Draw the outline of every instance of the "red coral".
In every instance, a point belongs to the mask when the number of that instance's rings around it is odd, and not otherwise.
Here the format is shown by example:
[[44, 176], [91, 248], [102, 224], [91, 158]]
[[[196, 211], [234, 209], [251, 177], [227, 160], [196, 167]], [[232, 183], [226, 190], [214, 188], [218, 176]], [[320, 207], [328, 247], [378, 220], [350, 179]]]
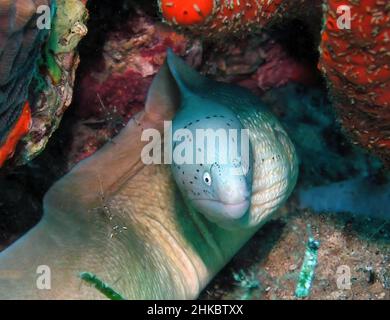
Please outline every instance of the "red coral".
[[266, 0], [197, 0], [161, 0], [159, 3], [160, 10], [166, 22], [175, 26], [179, 26], [191, 31], [193, 33], [207, 38], [222, 37], [228, 35], [246, 33], [252, 29], [261, 28], [280, 17], [287, 14], [296, 15], [300, 11], [305, 11], [304, 5], [312, 1], [302, 0], [295, 0], [291, 1], [279, 0], [270, 1]]
[[190, 0], [185, 2], [178, 0], [160, 0], [159, 4], [161, 9], [164, 16], [167, 20], [177, 24], [184, 25], [191, 25], [203, 23], [212, 15], [215, 7], [215, 0]]
[[[340, 120], [356, 142], [374, 151], [385, 159], [385, 162], [390, 163], [390, 23], [389, 5], [386, 1], [362, 0], [358, 2], [352, 1], [328, 0], [325, 16], [326, 21], [322, 36], [320, 67], [329, 80], [331, 93], [340, 116]], [[350, 29], [340, 29], [336, 22], [341, 14], [337, 14], [337, 8], [342, 5], [350, 6], [352, 19]]]

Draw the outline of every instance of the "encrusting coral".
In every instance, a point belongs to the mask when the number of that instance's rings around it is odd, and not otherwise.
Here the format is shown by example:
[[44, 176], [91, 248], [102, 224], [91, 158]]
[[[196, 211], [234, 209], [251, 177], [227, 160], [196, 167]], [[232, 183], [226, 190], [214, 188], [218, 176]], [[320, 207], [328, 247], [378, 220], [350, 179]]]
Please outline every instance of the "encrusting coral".
[[23, 140], [20, 147], [20, 152], [14, 161], [20, 164], [26, 163], [42, 152], [52, 135], [58, 127], [66, 110], [70, 106], [73, 95], [73, 88], [76, 75], [76, 71], [80, 61], [77, 49], [78, 44], [83, 37], [87, 34], [87, 28], [85, 24], [88, 17], [87, 11], [85, 7], [85, 1], [75, 0], [56, 0], [56, 14], [52, 22], [52, 27], [49, 39], [45, 45], [39, 65], [40, 72], [37, 73], [31, 86], [32, 90], [31, 99], [33, 100], [32, 113], [32, 127], [28, 134]]
[[[351, 135], [354, 141], [382, 156], [386, 163], [390, 165], [390, 7], [389, 2], [372, 0], [354, 1], [344, 1], [328, 0], [325, 9], [325, 21], [320, 49], [321, 55], [319, 66], [328, 80], [331, 95], [343, 125]], [[352, 15], [351, 28], [340, 30], [337, 21], [337, 10], [341, 4], [350, 6]]]
[[16, 145], [19, 141], [28, 131], [32, 117], [25, 115], [30, 113], [28, 103], [26, 103], [28, 96], [28, 91], [36, 66], [37, 61], [39, 57], [41, 45], [48, 30], [42, 30], [37, 27], [37, 8], [41, 5], [50, 5], [50, 0], [19, 0], [15, 1], [5, 0], [1, 0], [0, 3], [0, 167], [14, 152]]
[[[71, 102], [75, 72], [79, 62], [76, 47], [81, 38], [86, 34], [87, 30], [84, 24], [87, 17], [85, 6], [86, 1], [72, 0], [19, 0], [15, 1], [1, 0], [0, 7], [0, 167], [15, 154], [12, 163], [23, 164], [29, 161], [42, 151], [53, 133], [57, 129], [63, 114]], [[44, 21], [50, 19], [49, 28], [37, 26], [40, 18]], [[43, 17], [44, 12], [42, 8], [49, 9], [49, 17]]]
[[233, 34], [238, 35], [254, 31], [267, 25], [271, 22], [278, 22], [283, 17], [287, 15], [291, 17], [295, 17], [309, 14], [315, 12], [320, 3], [319, 1], [295, 0], [290, 1], [282, 0], [275, 0], [271, 1], [265, 0], [191, 0], [187, 1], [173, 0], [159, 0], [159, 4], [160, 10], [166, 22], [172, 25], [180, 27], [185, 30], [189, 30], [194, 34], [199, 35], [205, 38], [222, 38]]

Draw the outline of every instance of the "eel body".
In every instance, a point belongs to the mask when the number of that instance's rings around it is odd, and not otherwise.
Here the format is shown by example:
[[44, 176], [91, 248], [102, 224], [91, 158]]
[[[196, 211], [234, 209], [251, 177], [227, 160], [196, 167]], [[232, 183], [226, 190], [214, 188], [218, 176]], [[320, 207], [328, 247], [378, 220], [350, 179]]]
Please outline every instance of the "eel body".
[[[298, 162], [294, 148], [289, 138], [275, 117], [264, 108], [258, 99], [245, 90], [208, 80], [191, 69], [172, 53], [168, 53], [168, 59], [156, 76], [149, 91], [144, 110], [136, 115], [113, 141], [108, 143], [94, 155], [78, 164], [73, 170], [53, 185], [44, 198], [44, 215], [40, 223], [10, 247], [0, 254], [0, 299], [103, 299], [107, 297], [94, 286], [82, 280], [81, 274], [90, 274], [125, 299], [195, 299], [211, 279], [236, 253], [240, 248], [287, 198], [293, 189], [297, 178]], [[173, 119], [183, 103], [183, 84], [191, 91], [194, 99], [200, 99], [209, 103], [210, 109], [216, 104], [227, 106], [243, 128], [249, 129], [252, 160], [250, 209], [228, 229], [210, 221], [207, 216], [196, 211], [179, 190], [172, 174], [172, 168], [168, 165], [145, 165], [141, 160], [141, 154], [148, 142], [142, 141], [142, 134], [147, 129], [154, 129], [164, 133], [164, 122]], [[50, 288], [38, 286], [44, 276]], [[41, 274], [42, 266], [46, 266], [51, 274]]]

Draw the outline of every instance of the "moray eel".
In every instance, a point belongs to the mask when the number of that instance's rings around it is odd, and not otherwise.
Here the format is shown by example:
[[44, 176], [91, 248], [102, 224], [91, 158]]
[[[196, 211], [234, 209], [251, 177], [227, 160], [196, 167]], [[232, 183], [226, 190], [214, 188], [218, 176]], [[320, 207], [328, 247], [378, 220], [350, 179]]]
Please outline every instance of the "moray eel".
[[[195, 72], [170, 51], [167, 60], [156, 76], [149, 90], [144, 110], [137, 114], [117, 136], [91, 157], [81, 162], [53, 186], [44, 197], [44, 214], [40, 223], [15, 243], [0, 254], [0, 299], [105, 299], [106, 295], [81, 276], [87, 274], [117, 295], [129, 299], [194, 299], [214, 276], [236, 253], [284, 202], [292, 191], [297, 180], [298, 162], [293, 145], [276, 118], [265, 109], [259, 100], [246, 90], [209, 80]], [[250, 154], [248, 170], [243, 170], [239, 178], [225, 173], [226, 179], [218, 178], [218, 172], [208, 165], [199, 175], [207, 187], [206, 177], [211, 176], [210, 202], [199, 204], [198, 198], [188, 199], [188, 192], [198, 190], [195, 185], [179, 189], [180, 178], [175, 178], [175, 165], [146, 165], [141, 161], [143, 149], [151, 143], [158, 147], [161, 141], [142, 141], [144, 130], [151, 129], [164, 133], [166, 121], [174, 120], [172, 125], [180, 127], [192, 117], [195, 122], [209, 111], [213, 114], [226, 116], [222, 122], [204, 122], [206, 127], [222, 124], [232, 119], [235, 127], [249, 130]], [[234, 211], [230, 206], [241, 201], [251, 200]], [[39, 286], [43, 276], [49, 277], [46, 281], [51, 290]], [[189, 177], [194, 173], [192, 167], [185, 167], [185, 175]], [[49, 274], [42, 274], [40, 270], [50, 270]], [[237, 168], [243, 168], [243, 163], [236, 163]], [[228, 169], [230, 162], [220, 169]]]
[[[242, 124], [232, 109], [236, 102], [228, 98], [223, 100], [217, 99], [207, 93], [218, 89], [211, 86], [214, 82], [206, 81], [196, 73], [170, 51], [168, 51], [168, 62], [181, 93], [181, 105], [173, 121], [172, 135], [173, 147], [173, 163], [172, 168], [173, 176], [183, 196], [197, 211], [205, 215], [209, 220], [227, 228], [239, 225], [240, 221], [244, 220], [249, 208], [252, 183], [252, 152], [249, 138], [245, 146], [243, 139], [247, 137]], [[189, 154], [189, 159], [180, 156], [182, 152], [187, 150]], [[236, 87], [232, 87], [232, 94], [236, 90], [238, 98], [241, 94]], [[189, 77], [193, 78], [194, 84], [185, 80]], [[181, 139], [185, 143], [183, 148]]]
[[[204, 151], [205, 156], [198, 163], [182, 164], [173, 163], [172, 167], [173, 175], [183, 195], [197, 211], [205, 215], [209, 220], [229, 229], [256, 225], [279, 207], [291, 193], [297, 178], [297, 159], [294, 147], [283, 128], [274, 116], [270, 113], [259, 99], [248, 91], [239, 87], [212, 81], [198, 74], [176, 56], [169, 49], [167, 62], [180, 93], [180, 107], [173, 121], [173, 134], [180, 129], [187, 129], [193, 139], [193, 161], [203, 148], [208, 148], [210, 141], [198, 148], [196, 129], [209, 130], [217, 136], [218, 129], [226, 133], [227, 139], [237, 140], [236, 157], [231, 158], [232, 150], [230, 143], [222, 149], [220, 140], [216, 139], [214, 149]], [[242, 148], [241, 132], [246, 128], [250, 142], [248, 148]], [[229, 155], [222, 166], [218, 161], [224, 154]], [[210, 161], [205, 164], [201, 161], [207, 160], [210, 152], [216, 162]], [[229, 130], [234, 130], [239, 134], [231, 136]], [[241, 154], [247, 150], [248, 156]], [[173, 149], [175, 154], [175, 143]]]

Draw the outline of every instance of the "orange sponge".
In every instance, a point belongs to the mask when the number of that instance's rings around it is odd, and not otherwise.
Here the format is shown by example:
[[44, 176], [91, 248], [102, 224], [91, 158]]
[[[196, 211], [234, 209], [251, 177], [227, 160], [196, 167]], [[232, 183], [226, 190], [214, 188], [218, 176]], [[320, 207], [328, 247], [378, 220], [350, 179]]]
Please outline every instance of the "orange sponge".
[[214, 10], [216, 6], [216, 1], [212, 0], [160, 0], [159, 4], [161, 11], [163, 15], [166, 20], [175, 24], [186, 26], [190, 25], [194, 25], [198, 24], [203, 23], [212, 15]]
[[[327, 78], [334, 104], [344, 128], [348, 131], [355, 144], [359, 144], [381, 156], [388, 165], [390, 165], [390, 135], [389, 131], [390, 115], [390, 25], [389, 5], [387, 1], [363, 0], [356, 2], [344, 0], [328, 0], [325, 7], [325, 23], [320, 47], [321, 53], [319, 66]], [[342, 5], [348, 5], [351, 12], [351, 29], [340, 29], [337, 25], [338, 14], [337, 9]]]
[[31, 125], [31, 111], [30, 106], [27, 101], [24, 106], [23, 110], [19, 118], [11, 130], [2, 146], [0, 146], [0, 166], [1, 168], [4, 164], [13, 154], [19, 141], [28, 133]]
[[[172, 25], [178, 26], [189, 30], [194, 34], [209, 38], [220, 37], [233, 34], [246, 33], [252, 29], [264, 27], [272, 19], [279, 16], [284, 11], [292, 6], [287, 6], [285, 0], [275, 0], [271, 1], [267, 0], [159, 0], [160, 10], [166, 22]], [[294, 2], [300, 2], [300, 0], [295, 0]]]

